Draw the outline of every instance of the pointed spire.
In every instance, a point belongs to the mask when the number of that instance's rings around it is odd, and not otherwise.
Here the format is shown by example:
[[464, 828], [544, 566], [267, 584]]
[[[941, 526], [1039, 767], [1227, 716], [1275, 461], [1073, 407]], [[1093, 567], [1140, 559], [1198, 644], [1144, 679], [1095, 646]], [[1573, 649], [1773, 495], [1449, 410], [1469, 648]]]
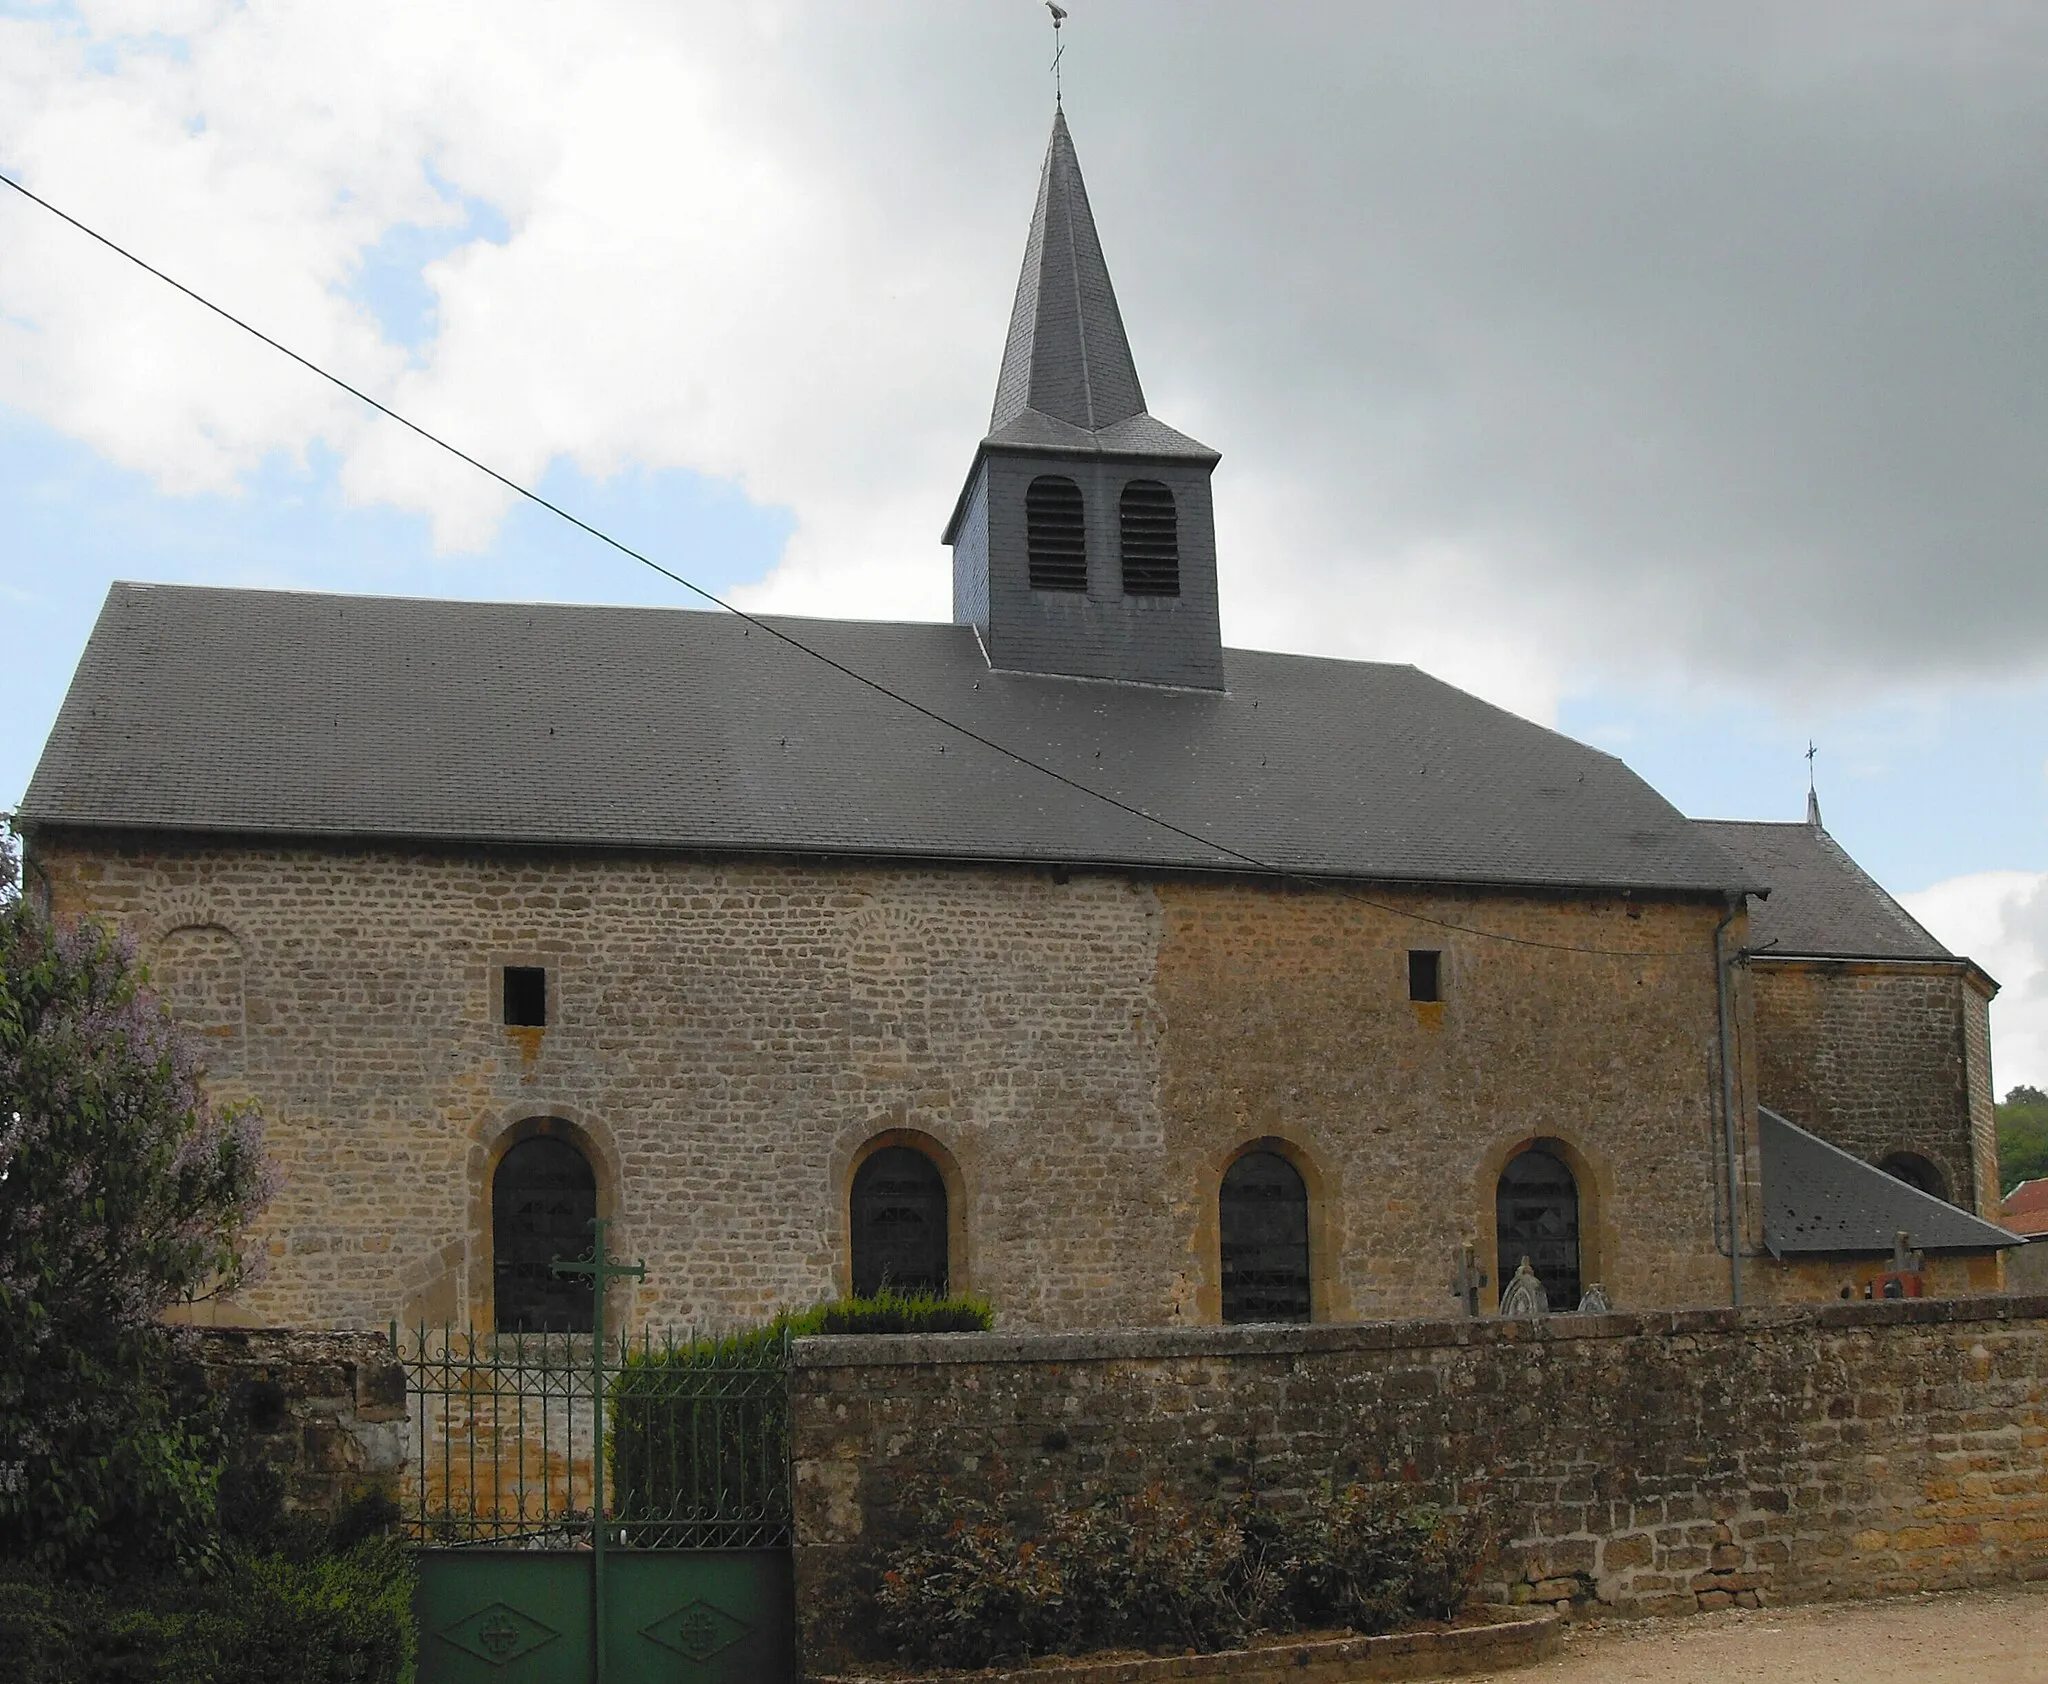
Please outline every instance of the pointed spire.
[[1063, 112], [1056, 111], [1019, 283], [989, 430], [998, 434], [1028, 409], [1094, 432], [1145, 412], [1145, 402]]
[[1823, 827], [1816, 791], [1810, 786], [1807, 799], [1806, 821], [1809, 827], [1820, 831]]

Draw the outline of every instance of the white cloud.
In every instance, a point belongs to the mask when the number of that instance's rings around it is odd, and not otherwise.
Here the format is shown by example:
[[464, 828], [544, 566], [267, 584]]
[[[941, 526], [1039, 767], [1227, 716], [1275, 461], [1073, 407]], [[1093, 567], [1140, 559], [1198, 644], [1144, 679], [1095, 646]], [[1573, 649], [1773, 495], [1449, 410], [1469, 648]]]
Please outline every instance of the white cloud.
[[1972, 957], [2001, 983], [2001, 991], [1992, 1004], [1993, 1076], [2000, 1096], [2018, 1083], [2048, 1088], [2048, 873], [1993, 871], [1961, 876], [1900, 897], [1908, 910], [1951, 950]]
[[[2048, 131], [2048, 14], [1986, 7], [1693, 5], [1646, 14], [1516, 4], [1429, 9], [1300, 4], [1259, 18], [1216, 0], [1101, 0], [1069, 26], [1069, 107], [1154, 410], [1226, 452], [1218, 488], [1229, 635], [1242, 642], [1414, 661], [1540, 718], [1593, 675], [1848, 691], [2042, 670], [2048, 597], [2036, 539], [2048, 519], [2048, 291], [2038, 284], [2039, 135]], [[593, 474], [630, 464], [722, 475], [798, 516], [785, 564], [750, 602], [819, 613], [944, 616], [948, 574], [936, 536], [985, 417], [1046, 121], [1044, 13], [1034, 5], [555, 5], [529, 0], [82, 4], [83, 25], [0, 17], [0, 164], [201, 289], [523, 479], [564, 453]], [[232, 487], [270, 452], [336, 451], [350, 496], [429, 512], [447, 549], [486, 544], [506, 497], [14, 200], [0, 205], [0, 397], [178, 492]], [[460, 221], [436, 180], [501, 210], [510, 238], [465, 245], [428, 266], [440, 331], [413, 359], [350, 292], [360, 260], [392, 226]]]

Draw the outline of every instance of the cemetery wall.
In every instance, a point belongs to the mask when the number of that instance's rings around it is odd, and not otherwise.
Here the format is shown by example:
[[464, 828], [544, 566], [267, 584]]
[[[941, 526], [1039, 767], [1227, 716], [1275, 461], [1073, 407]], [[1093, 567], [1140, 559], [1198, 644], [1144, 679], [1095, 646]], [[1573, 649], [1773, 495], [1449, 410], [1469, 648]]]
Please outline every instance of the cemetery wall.
[[242, 1457], [269, 1465], [281, 1475], [285, 1509], [336, 1519], [351, 1502], [373, 1489], [396, 1499], [407, 1460], [408, 1411], [405, 1370], [383, 1334], [273, 1329], [201, 1328], [187, 1334], [202, 1386], [222, 1405], [223, 1419]]
[[2048, 1298], [1983, 1297], [1782, 1308], [1359, 1325], [814, 1340], [799, 1343], [793, 1402], [798, 1594], [810, 1664], [823, 1665], [889, 1551], [914, 1533], [917, 1489], [942, 1480], [956, 1495], [1001, 1503], [1026, 1521], [1101, 1484], [1202, 1498], [1252, 1490], [1280, 1504], [1327, 1481], [1397, 1481], [1421, 1498], [1487, 1501], [1508, 1540], [1483, 1592], [1491, 1598], [1648, 1614], [1945, 1588], [2048, 1575]]

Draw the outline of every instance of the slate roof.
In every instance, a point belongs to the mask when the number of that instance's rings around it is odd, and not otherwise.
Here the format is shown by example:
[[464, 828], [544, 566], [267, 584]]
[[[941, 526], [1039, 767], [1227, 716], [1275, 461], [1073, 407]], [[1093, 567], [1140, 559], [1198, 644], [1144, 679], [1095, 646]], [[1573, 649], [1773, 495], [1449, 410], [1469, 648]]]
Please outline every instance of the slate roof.
[[1765, 1108], [1758, 1107], [1765, 1245], [1774, 1255], [1889, 1253], [1899, 1231], [1907, 1232], [1914, 1250], [1992, 1250], [2023, 1242], [2016, 1235], [1895, 1178]]
[[1146, 404], [1063, 111], [1056, 112], [1029, 232], [989, 428], [996, 435], [1029, 410], [1093, 431], [1145, 413]]
[[1818, 824], [1702, 820], [1698, 825], [1772, 892], [1767, 900], [1750, 905], [1750, 947], [1790, 956], [1909, 959], [1949, 959], [1955, 957], [1882, 888]]
[[682, 610], [486, 604], [119, 583], [110, 592], [22, 806], [29, 825], [1082, 863], [1230, 870], [1240, 865], [1207, 838], [1299, 871], [1357, 878], [1714, 892], [1752, 886], [1755, 878], [1616, 759], [1525, 721], [1407, 667], [1228, 649], [1224, 694], [990, 671], [972, 627], [778, 619], [777, 626], [998, 741], [1198, 834], [1196, 842], [1095, 801], [882, 698], [731, 616]]
[[[1064, 112], [1056, 112], [1028, 236], [987, 435], [976, 453], [1000, 449], [1218, 461], [1219, 453], [1149, 415]], [[953, 543], [976, 473], [971, 469], [941, 541]]]

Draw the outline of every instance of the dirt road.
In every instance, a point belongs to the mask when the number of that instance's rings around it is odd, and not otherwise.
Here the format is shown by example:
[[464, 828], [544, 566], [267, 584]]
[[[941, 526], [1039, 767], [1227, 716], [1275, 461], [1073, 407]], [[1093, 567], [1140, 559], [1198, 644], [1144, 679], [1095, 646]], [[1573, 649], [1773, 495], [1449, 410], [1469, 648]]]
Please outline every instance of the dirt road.
[[1684, 1619], [1580, 1624], [1569, 1634], [1565, 1654], [1535, 1667], [1486, 1676], [1469, 1684], [2048, 1684], [2048, 1584], [1988, 1592], [1964, 1592], [1818, 1607], [1723, 1612]]

